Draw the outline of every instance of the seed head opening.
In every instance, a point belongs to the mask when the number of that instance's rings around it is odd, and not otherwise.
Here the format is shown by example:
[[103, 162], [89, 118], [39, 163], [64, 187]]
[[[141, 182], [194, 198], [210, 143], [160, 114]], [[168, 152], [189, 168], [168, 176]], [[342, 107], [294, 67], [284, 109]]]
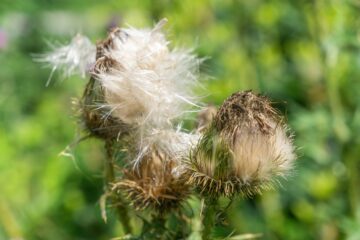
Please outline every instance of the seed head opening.
[[229, 97], [221, 106], [210, 127], [206, 130], [194, 151], [190, 159], [190, 174], [189, 182], [193, 184], [204, 194], [232, 196], [237, 193], [241, 193], [245, 195], [252, 195], [259, 192], [263, 189], [271, 186], [277, 181], [277, 177], [285, 177], [289, 172], [292, 167], [295, 157], [292, 139], [287, 133], [287, 128], [282, 119], [271, 105], [268, 99], [260, 95], [256, 95], [249, 91], [236, 93]]

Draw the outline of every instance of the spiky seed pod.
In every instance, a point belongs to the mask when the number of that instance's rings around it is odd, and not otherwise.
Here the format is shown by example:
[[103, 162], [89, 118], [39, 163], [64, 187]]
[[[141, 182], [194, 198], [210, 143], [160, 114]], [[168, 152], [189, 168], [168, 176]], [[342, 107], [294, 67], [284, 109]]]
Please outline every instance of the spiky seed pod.
[[189, 196], [189, 186], [186, 184], [184, 179], [174, 174], [174, 170], [178, 165], [178, 163], [163, 153], [157, 150], [152, 150], [150, 154], [146, 155], [137, 169], [133, 169], [125, 171], [125, 178], [120, 180], [113, 185], [113, 191], [118, 194], [125, 194], [129, 201], [138, 210], [151, 209], [161, 214], [165, 214], [171, 210], [177, 209], [181, 206], [181, 202]]
[[199, 132], [203, 132], [211, 123], [217, 112], [217, 108], [215, 106], [211, 105], [209, 105], [201, 110], [198, 114], [197, 125], [197, 131]]
[[295, 158], [294, 149], [292, 142], [292, 138], [288, 136], [286, 126], [282, 119], [271, 105], [270, 101], [265, 97], [255, 94], [249, 91], [235, 93], [231, 96], [222, 104], [211, 125], [205, 132], [191, 156], [189, 168], [190, 172], [189, 183], [196, 186], [202, 194], [215, 196], [224, 195], [229, 197], [239, 193], [250, 196], [270, 186], [277, 181], [277, 177], [285, 177], [292, 167]]

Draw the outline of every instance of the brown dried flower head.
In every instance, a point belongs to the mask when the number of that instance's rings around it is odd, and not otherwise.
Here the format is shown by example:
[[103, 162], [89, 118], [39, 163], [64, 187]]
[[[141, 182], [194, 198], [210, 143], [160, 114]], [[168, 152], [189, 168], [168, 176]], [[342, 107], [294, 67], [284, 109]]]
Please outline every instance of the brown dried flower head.
[[114, 36], [120, 29], [115, 29], [109, 33], [107, 39], [98, 43], [96, 47], [96, 61], [92, 71], [91, 78], [87, 84], [80, 104], [81, 118], [85, 127], [90, 133], [92, 135], [104, 139], [117, 139], [120, 135], [129, 132], [130, 126], [119, 119], [112, 116], [110, 111], [106, 104], [104, 93], [104, 89], [100, 81], [97, 81], [96, 74], [100, 72], [109, 72], [115, 69], [120, 69], [121, 67], [118, 62], [106, 56], [104, 52], [112, 48], [112, 43]]
[[186, 182], [177, 172], [178, 163], [161, 152], [157, 150], [153, 150], [148, 155], [144, 156], [138, 167], [130, 170], [125, 170], [125, 177], [113, 185], [113, 191], [118, 194], [125, 194], [136, 210], [151, 209], [163, 214], [171, 210], [177, 209], [181, 206], [181, 202], [189, 196], [189, 186], [184, 182]]
[[196, 186], [202, 194], [233, 196], [234, 194], [241, 193], [245, 195], [252, 195], [259, 192], [263, 189], [272, 186], [277, 181], [277, 177], [285, 177], [292, 167], [295, 157], [292, 139], [287, 133], [287, 128], [282, 119], [272, 106], [270, 102], [266, 97], [255, 94], [249, 91], [235, 93], [231, 96], [222, 104], [211, 125], [207, 128], [197, 146], [193, 152], [190, 159], [190, 177], [188, 182]]

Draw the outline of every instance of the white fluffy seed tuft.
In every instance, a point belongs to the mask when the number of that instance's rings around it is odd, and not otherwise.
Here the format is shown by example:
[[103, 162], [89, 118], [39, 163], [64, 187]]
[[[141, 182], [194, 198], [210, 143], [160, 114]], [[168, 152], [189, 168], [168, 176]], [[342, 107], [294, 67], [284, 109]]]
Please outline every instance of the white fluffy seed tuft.
[[162, 129], [171, 127], [173, 120], [181, 116], [190, 107], [196, 105], [196, 98], [192, 91], [193, 87], [197, 84], [198, 70], [199, 64], [202, 61], [192, 54], [191, 50], [171, 49], [168, 46], [169, 42], [161, 31], [162, 26], [165, 24], [166, 20], [162, 20], [152, 29], [137, 29], [133, 28], [121, 29], [116, 35], [112, 37], [112, 47], [105, 50], [104, 55], [109, 58], [117, 62], [116, 68], [104, 71], [97, 72], [96, 77], [101, 83], [104, 89], [105, 98], [112, 115], [120, 119], [126, 123], [151, 128]]
[[292, 168], [296, 156], [294, 152], [294, 147], [292, 143], [292, 138], [287, 136], [286, 129], [282, 126], [273, 124], [271, 134], [264, 134], [260, 132], [255, 132], [250, 129], [245, 128], [236, 130], [234, 146], [232, 146], [233, 156], [233, 165], [234, 173], [243, 183], [250, 182], [255, 180], [263, 182], [271, 182], [274, 180], [274, 176], [281, 177], [287, 176]]
[[[179, 167], [182, 166], [181, 162], [188, 157], [190, 150], [196, 145], [200, 138], [200, 135], [195, 133], [187, 133], [182, 131], [179, 127], [177, 130], [169, 129], [152, 129], [143, 136], [139, 136], [138, 142], [138, 154], [134, 161], [134, 167], [137, 167], [143, 158], [145, 156], [150, 153], [152, 149], [156, 148], [168, 156], [172, 160], [177, 162]], [[181, 168], [177, 168], [175, 171], [179, 170]]]
[[60, 70], [63, 74], [65, 78], [77, 74], [84, 78], [86, 77], [86, 73], [88, 73], [92, 65], [95, 63], [96, 49], [95, 45], [86, 37], [78, 33], [71, 41], [68, 45], [58, 46], [51, 45], [53, 49], [51, 52], [34, 57], [36, 61], [45, 63], [52, 68], [51, 73], [46, 84], [47, 87], [51, 80], [52, 76], [55, 71]]

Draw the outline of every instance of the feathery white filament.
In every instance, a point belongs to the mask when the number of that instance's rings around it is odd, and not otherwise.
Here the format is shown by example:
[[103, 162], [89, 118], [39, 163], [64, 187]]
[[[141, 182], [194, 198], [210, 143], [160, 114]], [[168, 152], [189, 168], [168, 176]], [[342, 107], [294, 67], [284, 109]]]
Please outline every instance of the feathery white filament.
[[129, 124], [134, 124], [148, 128], [171, 128], [173, 119], [177, 118], [185, 112], [187, 107], [195, 104], [192, 89], [196, 83], [197, 77], [198, 67], [200, 60], [193, 55], [190, 50], [170, 50], [164, 34], [160, 31], [162, 26], [167, 21], [163, 20], [152, 29], [136, 29], [134, 28], [122, 29], [117, 34], [113, 36], [113, 47], [105, 50], [105, 56], [116, 61], [119, 67], [110, 70], [97, 73], [97, 77], [104, 88], [106, 102], [112, 110], [112, 115]]
[[287, 136], [286, 129], [282, 126], [272, 124], [273, 130], [271, 134], [264, 134], [260, 132], [255, 132], [250, 129], [245, 128], [237, 130], [235, 134], [235, 142], [233, 147], [233, 168], [236, 176], [240, 178], [244, 182], [250, 182], [255, 179], [267, 182], [272, 181], [273, 176], [280, 176], [284, 177], [290, 170], [296, 157], [294, 153], [294, 148], [292, 143], [292, 139]]
[[52, 69], [51, 73], [47, 82], [46, 85], [47, 87], [50, 82], [53, 74], [56, 70], [62, 70], [64, 77], [68, 77], [75, 74], [80, 74], [84, 78], [92, 65], [94, 64], [95, 60], [96, 52], [96, 48], [87, 37], [77, 34], [71, 41], [68, 45], [57, 47], [53, 47], [53, 51], [39, 56], [35, 58], [36, 61], [47, 63]]
[[145, 134], [145, 136], [140, 137], [138, 144], [139, 149], [139, 153], [133, 162], [135, 167], [139, 164], [143, 157], [151, 151], [151, 149], [155, 148], [159, 150], [165, 154], [174, 161], [177, 161], [179, 165], [181, 165], [181, 161], [186, 158], [187, 158], [192, 147], [196, 145], [200, 137], [200, 134], [187, 133], [182, 131], [179, 127], [177, 130], [169, 129], [160, 130], [158, 129], [153, 129]]

